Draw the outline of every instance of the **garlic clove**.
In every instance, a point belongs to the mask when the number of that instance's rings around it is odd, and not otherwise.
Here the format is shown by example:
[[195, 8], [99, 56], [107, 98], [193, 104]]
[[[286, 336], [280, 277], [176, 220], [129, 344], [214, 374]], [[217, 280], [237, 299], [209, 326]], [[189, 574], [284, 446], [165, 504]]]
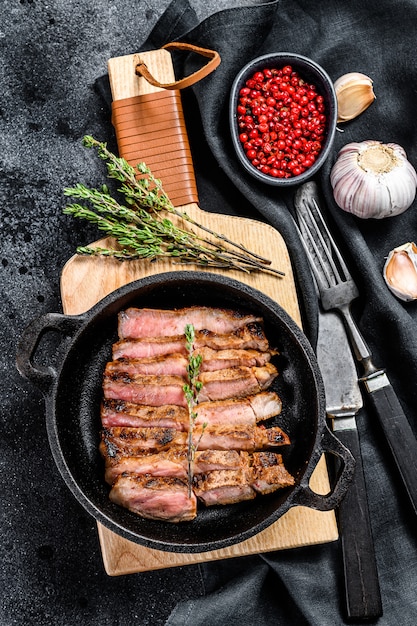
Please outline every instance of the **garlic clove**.
[[376, 97], [373, 88], [373, 82], [371, 78], [361, 73], [356, 72], [352, 72], [339, 77], [334, 83], [334, 87], [336, 94], [338, 106], [338, 122], [345, 122], [353, 119], [362, 113], [372, 104]]
[[383, 269], [383, 277], [389, 289], [400, 299], [404, 301], [409, 301], [417, 299], [417, 246], [413, 242], [409, 242], [392, 250], [388, 256]]

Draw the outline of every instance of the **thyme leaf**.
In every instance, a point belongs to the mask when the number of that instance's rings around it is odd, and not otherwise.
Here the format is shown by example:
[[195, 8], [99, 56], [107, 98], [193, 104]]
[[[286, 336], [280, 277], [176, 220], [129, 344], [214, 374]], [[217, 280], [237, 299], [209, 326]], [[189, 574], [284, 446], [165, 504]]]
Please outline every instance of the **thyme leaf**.
[[[108, 186], [104, 184], [98, 189], [88, 187], [80, 183], [64, 189], [64, 195], [75, 200], [64, 208], [63, 213], [96, 224], [98, 229], [116, 240], [120, 249], [114, 249], [99, 247], [77, 247], [77, 254], [108, 256], [121, 260], [172, 258], [176, 263], [187, 264], [191, 263], [209, 268], [235, 269], [246, 272], [263, 271], [283, 276], [283, 272], [270, 267], [271, 262], [257, 254], [248, 250], [242, 244], [236, 243], [198, 223], [186, 213], [176, 209], [163, 189], [161, 181], [155, 177], [145, 163], [138, 163], [135, 169], [124, 159], [115, 155], [107, 149], [107, 144], [87, 135], [82, 141], [87, 148], [95, 148], [99, 157], [106, 162], [108, 178], [118, 181], [120, 185], [117, 190], [118, 198], [111, 195]], [[169, 219], [169, 215], [175, 216], [176, 223]], [[207, 239], [206, 233], [212, 237]]]
[[186, 324], [184, 332], [186, 339], [186, 347], [188, 354], [187, 373], [188, 383], [184, 384], [183, 389], [188, 408], [189, 416], [188, 443], [187, 451], [188, 471], [188, 493], [190, 498], [191, 494], [194, 472], [194, 461], [196, 452], [207, 423], [202, 424], [202, 431], [197, 442], [194, 442], [193, 436], [195, 421], [198, 415], [196, 411], [196, 407], [198, 403], [198, 397], [203, 385], [198, 379], [199, 374], [202, 362], [202, 356], [194, 354], [195, 331], [193, 324]]

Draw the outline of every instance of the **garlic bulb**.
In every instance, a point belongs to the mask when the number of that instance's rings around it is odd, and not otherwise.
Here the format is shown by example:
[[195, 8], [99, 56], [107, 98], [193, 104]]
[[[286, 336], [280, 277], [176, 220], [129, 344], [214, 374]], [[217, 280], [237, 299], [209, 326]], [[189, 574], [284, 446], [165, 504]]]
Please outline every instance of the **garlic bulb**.
[[340, 151], [330, 174], [330, 179], [335, 200], [340, 208], [361, 218], [373, 218], [380, 219], [402, 213], [411, 205], [416, 195], [417, 179], [416, 171], [409, 161], [403, 148], [395, 143], [384, 144], [378, 141], [368, 140], [359, 143], [355, 142], [345, 145]]
[[334, 84], [334, 88], [336, 93], [338, 108], [338, 122], [345, 122], [353, 119], [359, 115], [369, 107], [375, 101], [375, 95], [373, 89], [373, 82], [371, 78], [361, 73], [356, 72], [352, 72], [339, 77]]
[[394, 249], [389, 253], [383, 271], [384, 280], [391, 291], [399, 298], [405, 301], [409, 301], [417, 299], [417, 245], [411, 242], [408, 242]]

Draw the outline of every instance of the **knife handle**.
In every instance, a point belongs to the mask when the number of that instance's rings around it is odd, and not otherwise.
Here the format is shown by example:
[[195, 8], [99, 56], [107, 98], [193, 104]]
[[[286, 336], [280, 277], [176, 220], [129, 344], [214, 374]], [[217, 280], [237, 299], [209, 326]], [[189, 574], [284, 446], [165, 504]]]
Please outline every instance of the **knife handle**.
[[338, 516], [339, 520], [344, 569], [344, 578], [347, 616], [350, 621], [377, 619], [383, 612], [375, 554], [372, 534], [358, 432], [355, 428], [335, 432], [340, 441], [350, 450], [356, 461], [355, 472], [350, 488], [339, 506]]
[[412, 429], [386, 374], [381, 370], [376, 374], [362, 379], [365, 388], [369, 399], [378, 417], [392, 454], [406, 489], [415, 513], [417, 514], [417, 439]]

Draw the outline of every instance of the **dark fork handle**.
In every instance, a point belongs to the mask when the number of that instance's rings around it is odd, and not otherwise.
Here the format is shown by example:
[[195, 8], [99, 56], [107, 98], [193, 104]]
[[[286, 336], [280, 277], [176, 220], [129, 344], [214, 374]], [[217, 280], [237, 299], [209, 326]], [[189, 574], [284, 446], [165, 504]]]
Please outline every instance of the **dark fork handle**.
[[335, 436], [350, 450], [356, 461], [355, 472], [351, 485], [345, 497], [339, 506], [338, 512], [343, 560], [347, 618], [351, 621], [368, 621], [376, 619], [383, 614], [377, 568], [368, 505], [358, 433], [357, 429], [335, 430]]
[[385, 373], [382, 369], [377, 374], [362, 379], [368, 397], [378, 417], [385, 436], [415, 512], [417, 515], [417, 440], [397, 397]]

